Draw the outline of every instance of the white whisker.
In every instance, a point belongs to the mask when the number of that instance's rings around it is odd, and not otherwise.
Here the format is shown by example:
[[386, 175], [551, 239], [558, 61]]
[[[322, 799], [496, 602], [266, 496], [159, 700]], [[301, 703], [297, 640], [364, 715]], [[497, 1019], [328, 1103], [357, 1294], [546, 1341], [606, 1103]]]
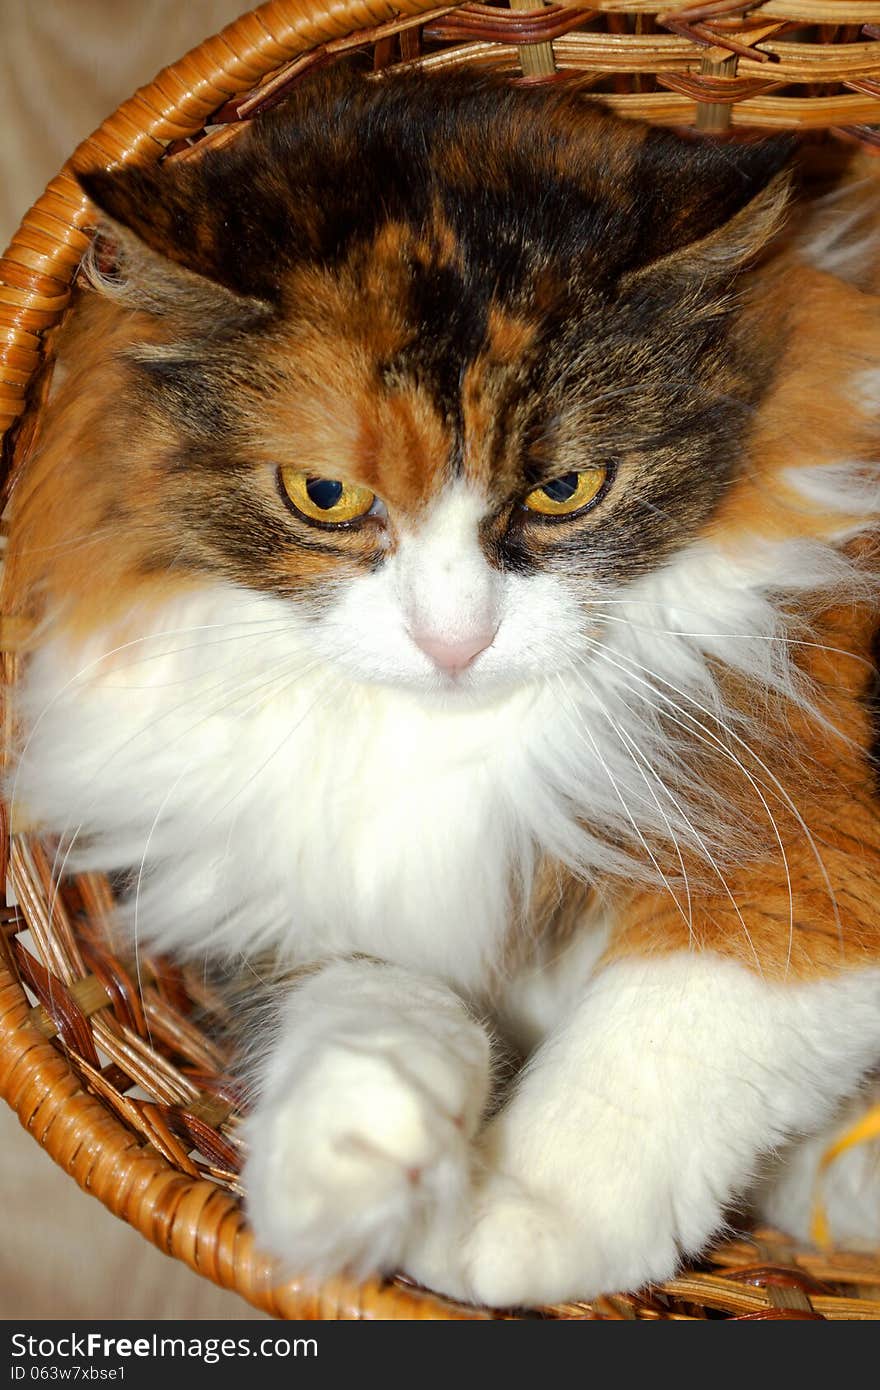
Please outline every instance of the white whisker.
[[[583, 729], [564, 711], [574, 732], [580, 737], [586, 736], [602, 769], [610, 783], [639, 842], [648, 856], [664, 886], [687, 926], [689, 917], [682, 907], [669, 881], [636, 821], [615, 777], [607, 761], [601, 752], [588, 726], [584, 725]], [[560, 684], [560, 693], [564, 699], [568, 697], [563, 685]]]
[[[768, 766], [729, 724], [665, 678], [622, 653], [611, 653], [604, 645], [592, 639], [587, 639], [602, 659], [616, 665], [615, 655], [675, 692], [714, 722], [750, 756], [773, 785], [783, 803], [789, 809], [806, 838], [824, 881], [834, 914], [839, 936], [842, 940], [842, 929], [836, 897], [825, 865], [814, 838], [796, 805], [780, 781]], [[776, 839], [785, 870], [789, 908], [789, 960], [793, 941], [794, 927], [794, 895], [788, 858], [777, 822], [758, 783], [742, 762], [722, 740], [692, 714], [653, 685], [630, 672], [632, 678], [648, 689], [664, 704], [675, 710], [702, 735], [718, 748], [746, 777], [762, 803]]]
[[688, 927], [689, 939], [693, 942], [693, 905], [689, 878], [678, 839], [670, 821], [648, 779], [645, 768], [680, 813], [680, 808], [677, 802], [649, 762], [624, 728], [613, 718], [593, 686], [585, 679], [585, 684], [606, 720], [628, 752], [631, 760], [639, 773], [665, 825], [680, 865], [686, 896], [686, 923]]

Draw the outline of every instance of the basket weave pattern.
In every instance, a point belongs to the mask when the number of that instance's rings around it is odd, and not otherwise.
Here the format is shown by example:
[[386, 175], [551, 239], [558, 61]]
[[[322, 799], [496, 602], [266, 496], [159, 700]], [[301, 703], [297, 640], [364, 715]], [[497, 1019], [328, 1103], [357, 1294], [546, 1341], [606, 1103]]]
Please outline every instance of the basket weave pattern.
[[[511, 9], [477, 4], [438, 7], [421, 0], [342, 0], [272, 0], [206, 42], [134, 95], [87, 140], [27, 216], [0, 266], [0, 411], [7, 493], [39, 435], [41, 401], [48, 386], [52, 332], [67, 308], [70, 287], [88, 240], [89, 207], [71, 171], [126, 162], [198, 158], [205, 146], [234, 138], [238, 128], [274, 103], [305, 73], [353, 49], [364, 50], [377, 73], [398, 64], [441, 68], [465, 62], [487, 66], [527, 83], [577, 80], [622, 114], [714, 132], [795, 127], [880, 145], [880, 3], [834, 0], [770, 0], [749, 6], [727, 0], [662, 7], [653, 0], [600, 0], [587, 8], [512, 0]], [[275, 1287], [269, 1266], [257, 1252], [238, 1205], [237, 1091], [221, 1049], [192, 1020], [213, 1006], [200, 984], [165, 960], [143, 958], [136, 967], [109, 954], [101, 925], [112, 905], [111, 887], [97, 874], [57, 884], [47, 848], [32, 836], [11, 833], [0, 805], [0, 865], [17, 905], [0, 911], [0, 1091], [43, 1147], [85, 1188], [166, 1251], [278, 1317], [486, 1318], [498, 1315], [456, 1306], [400, 1282], [357, 1285], [343, 1277], [318, 1286], [297, 1280]], [[719, 1248], [704, 1266], [647, 1293], [605, 1298], [517, 1315], [581, 1319], [880, 1318], [880, 1257], [798, 1250], [777, 1233], [762, 1232]], [[0, 627], [4, 684], [11, 684], [28, 634], [7, 617]], [[3, 746], [11, 743], [7, 711]]]

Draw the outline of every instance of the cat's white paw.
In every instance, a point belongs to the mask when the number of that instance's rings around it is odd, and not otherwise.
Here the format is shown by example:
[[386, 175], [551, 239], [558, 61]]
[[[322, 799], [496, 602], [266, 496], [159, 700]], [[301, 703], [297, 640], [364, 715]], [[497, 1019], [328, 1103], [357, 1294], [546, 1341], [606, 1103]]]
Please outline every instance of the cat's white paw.
[[259, 1243], [298, 1270], [323, 1275], [346, 1267], [359, 1274], [395, 1268], [408, 1230], [430, 1212], [452, 1211], [460, 1201], [467, 1178], [470, 1140], [479, 1122], [488, 1090], [488, 1043], [482, 1028], [462, 1016], [459, 1028], [442, 1036], [429, 1033], [412, 1019], [378, 1025], [351, 1026], [322, 1041], [290, 1083], [283, 1098], [262, 1106], [248, 1125], [252, 1155], [244, 1173], [251, 1219]]
[[[575, 1124], [567, 1124], [560, 1114], [551, 1128], [525, 1099], [522, 1090], [485, 1128], [474, 1150], [471, 1186], [454, 1222], [433, 1223], [414, 1233], [405, 1256], [405, 1269], [420, 1282], [448, 1296], [494, 1307], [520, 1307], [587, 1299], [603, 1293], [634, 1289], [672, 1275], [679, 1261], [682, 1232], [676, 1205], [676, 1170], [655, 1152], [642, 1156], [625, 1128], [608, 1116], [575, 1114]], [[700, 1206], [698, 1247], [721, 1220], [721, 1209], [709, 1191]]]
[[482, 1193], [476, 1207], [474, 1223], [463, 1244], [462, 1257], [462, 1274], [469, 1297], [477, 1303], [500, 1307], [548, 1303], [566, 1296], [578, 1274], [576, 1269], [577, 1255], [572, 1226], [562, 1208], [551, 1200], [530, 1192], [523, 1186], [507, 1178], [496, 1178]]
[[457, 1214], [457, 1221], [427, 1226], [411, 1241], [405, 1256], [405, 1268], [415, 1279], [436, 1291], [461, 1300], [497, 1307], [509, 1307], [554, 1301], [558, 1287], [567, 1287], [572, 1274], [572, 1229], [563, 1212], [554, 1202], [530, 1193], [520, 1182], [497, 1174], [472, 1193]]
[[[607, 1207], [581, 1194], [581, 1202], [571, 1204], [547, 1191], [539, 1192], [504, 1174], [487, 1176], [474, 1192], [455, 1226], [434, 1224], [409, 1245], [404, 1266], [409, 1274], [441, 1294], [491, 1307], [528, 1307], [591, 1298], [601, 1293], [637, 1288], [647, 1282], [671, 1276], [679, 1259], [672, 1227], [658, 1204], [655, 1222], [615, 1204], [611, 1193]], [[588, 1216], [591, 1206], [596, 1219]]]

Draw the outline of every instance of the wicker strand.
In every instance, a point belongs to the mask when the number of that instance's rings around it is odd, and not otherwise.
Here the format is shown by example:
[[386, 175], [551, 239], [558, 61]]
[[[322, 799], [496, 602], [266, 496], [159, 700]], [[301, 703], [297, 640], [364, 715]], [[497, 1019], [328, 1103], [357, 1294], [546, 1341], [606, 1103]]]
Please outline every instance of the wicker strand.
[[[519, 59], [523, 74], [528, 77], [538, 77], [551, 75], [557, 72], [552, 42], [546, 42], [518, 48]], [[529, 11], [540, 7], [545, 0], [510, 0], [510, 8], [515, 11]]]
[[14, 422], [23, 407], [27, 383], [40, 363], [40, 335], [57, 322], [67, 305], [72, 277], [87, 246], [88, 204], [71, 170], [158, 158], [166, 141], [195, 133], [222, 103], [306, 49], [400, 15], [418, 14], [434, 7], [434, 0], [373, 0], [369, 6], [361, 0], [315, 5], [305, 0], [271, 0], [161, 72], [153, 82], [140, 90], [78, 147], [68, 165], [49, 186], [26, 219], [28, 235], [16, 234], [0, 265], [0, 434]]
[[[880, 3], [869, 0], [766, 0], [758, 6], [719, 0], [662, 11], [655, 0], [597, 0], [589, 10], [565, 0], [560, 8], [622, 18], [652, 15], [667, 34], [585, 33], [549, 41], [521, 43], [513, 50], [528, 80], [551, 80], [568, 67], [595, 71], [601, 55], [633, 72], [637, 49], [652, 72], [667, 53], [674, 69], [660, 78], [666, 92], [611, 92], [605, 99], [623, 114], [715, 130], [751, 124], [768, 126], [861, 127], [877, 120], [877, 96], [869, 83], [880, 74], [879, 46], [869, 27], [880, 24]], [[390, 24], [394, 30], [437, 7], [428, 0], [347, 0], [339, 5], [326, 0], [271, 0], [162, 71], [84, 141], [29, 214], [0, 264], [0, 433], [21, 413], [28, 384], [39, 366], [42, 335], [58, 321], [67, 304], [71, 279], [87, 245], [88, 207], [71, 170], [158, 157], [168, 142], [188, 139], [224, 104], [306, 51]], [[825, 45], [846, 51], [816, 58], [817, 45], [802, 45], [807, 69], [797, 74], [765, 38], [777, 29], [782, 25], [830, 23], [859, 25], [869, 44]], [[772, 90], [782, 82], [810, 81], [833, 69], [849, 90], [827, 97], [773, 97]], [[733, 33], [728, 26], [731, 14], [760, 20], [759, 27]], [[471, 52], [472, 60], [505, 61], [502, 46]], [[532, 10], [538, 18], [543, 0], [511, 0], [515, 12]], [[418, 33], [408, 28], [407, 57], [419, 52]], [[761, 69], [778, 68], [770, 81]], [[676, 34], [688, 36], [680, 49]]]
[[483, 1320], [489, 1315], [439, 1301], [415, 1291], [373, 1283], [359, 1285], [342, 1277], [320, 1286], [299, 1280], [277, 1285], [268, 1262], [256, 1252], [237, 1202], [212, 1182], [188, 1180], [126, 1130], [98, 1101], [82, 1091], [63, 1056], [31, 1025], [30, 1010], [17, 982], [0, 962], [0, 1094], [17, 1112], [22, 1124], [81, 1187], [135, 1227], [163, 1251], [182, 1260], [223, 1287], [235, 1289], [257, 1307], [282, 1318], [331, 1317], [345, 1319], [380, 1317]]

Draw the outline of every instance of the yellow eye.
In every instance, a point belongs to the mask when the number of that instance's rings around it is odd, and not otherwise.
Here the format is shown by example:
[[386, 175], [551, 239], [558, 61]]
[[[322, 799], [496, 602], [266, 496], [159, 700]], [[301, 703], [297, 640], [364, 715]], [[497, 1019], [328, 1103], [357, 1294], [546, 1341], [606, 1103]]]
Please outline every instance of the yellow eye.
[[305, 519], [329, 525], [340, 525], [362, 518], [370, 512], [376, 500], [375, 495], [366, 488], [342, 481], [315, 477], [307, 473], [283, 466], [279, 471], [280, 482], [286, 495], [295, 508]]
[[571, 472], [547, 483], [529, 493], [524, 500], [525, 509], [549, 517], [559, 517], [570, 516], [586, 507], [598, 496], [606, 481], [609, 470], [605, 467], [597, 467], [578, 472]]

